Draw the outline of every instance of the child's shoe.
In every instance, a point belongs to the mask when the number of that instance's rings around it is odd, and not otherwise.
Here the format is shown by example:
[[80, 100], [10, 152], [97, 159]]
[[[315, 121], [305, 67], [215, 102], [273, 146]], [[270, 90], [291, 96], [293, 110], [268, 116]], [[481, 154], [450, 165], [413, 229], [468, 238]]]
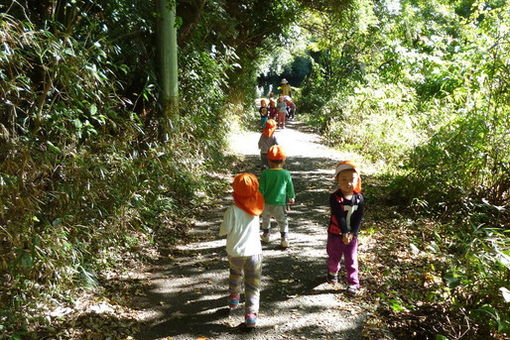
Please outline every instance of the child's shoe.
[[281, 239], [281, 244], [280, 242], [281, 247], [285, 249], [289, 247], [289, 242], [287, 238], [283, 237]]
[[270, 234], [268, 233], [263, 233], [261, 237], [261, 240], [262, 242], [267, 244], [268, 242], [269, 244], [270, 238]]
[[346, 292], [348, 292], [346, 293], [352, 296], [355, 296], [359, 294], [359, 288], [355, 285], [351, 285], [347, 288]]
[[240, 299], [240, 294], [238, 293], [232, 293], [234, 294], [230, 294], [229, 299], [229, 307], [230, 309], [234, 309], [237, 307], [238, 307]]
[[329, 273], [328, 271], [327, 278], [328, 283], [333, 284], [339, 283], [338, 282], [338, 276], [337, 274]]
[[255, 327], [257, 320], [257, 315], [254, 313], [249, 313], [245, 315], [245, 326], [249, 328], [251, 328]]

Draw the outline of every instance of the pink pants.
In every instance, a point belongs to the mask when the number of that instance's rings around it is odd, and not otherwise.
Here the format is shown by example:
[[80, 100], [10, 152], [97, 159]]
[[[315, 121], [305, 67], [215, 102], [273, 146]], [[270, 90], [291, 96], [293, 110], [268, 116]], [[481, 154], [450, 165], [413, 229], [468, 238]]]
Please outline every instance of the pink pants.
[[278, 112], [278, 127], [283, 128], [285, 127], [286, 113], [280, 112]]
[[357, 237], [354, 237], [352, 241], [346, 246], [343, 242], [341, 236], [335, 235], [328, 233], [327, 250], [328, 257], [327, 261], [328, 273], [337, 273], [340, 268], [340, 261], [343, 255], [346, 272], [346, 282], [350, 285], [354, 285], [359, 288], [358, 268], [357, 251]]

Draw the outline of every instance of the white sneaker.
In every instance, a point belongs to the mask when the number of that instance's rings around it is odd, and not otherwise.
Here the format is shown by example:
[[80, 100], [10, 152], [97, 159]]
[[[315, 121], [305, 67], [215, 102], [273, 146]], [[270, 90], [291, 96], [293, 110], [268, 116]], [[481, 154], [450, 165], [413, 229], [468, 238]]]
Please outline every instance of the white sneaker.
[[359, 294], [359, 290], [357, 286], [355, 285], [350, 285], [347, 289], [347, 291], [346, 291], [349, 295], [354, 296], [358, 295]]
[[261, 241], [264, 243], [269, 243], [270, 239], [270, 234], [268, 233], [263, 233], [261, 236]]
[[282, 248], [288, 248], [289, 246], [289, 242], [287, 238], [281, 238], [281, 242], [280, 244]]

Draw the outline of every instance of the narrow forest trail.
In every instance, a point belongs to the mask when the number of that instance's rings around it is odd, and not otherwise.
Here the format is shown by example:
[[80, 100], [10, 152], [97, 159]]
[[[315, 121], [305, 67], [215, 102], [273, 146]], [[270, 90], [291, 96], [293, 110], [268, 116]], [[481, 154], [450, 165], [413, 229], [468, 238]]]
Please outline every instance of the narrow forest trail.
[[[273, 221], [272, 228], [272, 243], [264, 247], [264, 258], [260, 313], [257, 328], [248, 334], [239, 326], [244, 320], [242, 307], [229, 314], [226, 307], [228, 264], [224, 247], [225, 240], [217, 236], [224, 211], [232, 201], [228, 194], [216, 207], [197, 219], [194, 227], [195, 241], [177, 248], [165, 262], [148, 274], [150, 284], [145, 296], [138, 297], [137, 306], [143, 310], [143, 318], [146, 325], [137, 337], [141, 339], [233, 339], [363, 339], [362, 332], [363, 323], [370, 308], [361, 296], [353, 298], [346, 295], [341, 284], [335, 287], [325, 283], [325, 260], [326, 226], [329, 211], [328, 196], [333, 188], [332, 174], [336, 162], [349, 156], [320, 144], [320, 137], [308, 130], [306, 126], [298, 122], [290, 122], [288, 128], [277, 132], [278, 141], [286, 149], [288, 157], [286, 167], [291, 172], [296, 192], [296, 202], [289, 214], [289, 227], [290, 249], [284, 250], [279, 247], [279, 232]], [[250, 172], [260, 175], [257, 142], [260, 134], [256, 132], [243, 132], [232, 137], [231, 142], [233, 152], [243, 155], [245, 159], [237, 172]], [[359, 250], [361, 263], [370, 244], [362, 239]], [[361, 284], [363, 285], [363, 268], [361, 264]]]

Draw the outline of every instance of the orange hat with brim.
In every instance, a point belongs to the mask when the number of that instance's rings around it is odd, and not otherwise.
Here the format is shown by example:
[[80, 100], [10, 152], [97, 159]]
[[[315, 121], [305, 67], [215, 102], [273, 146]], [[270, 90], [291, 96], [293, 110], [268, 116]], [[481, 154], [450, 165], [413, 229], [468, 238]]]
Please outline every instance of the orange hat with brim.
[[271, 161], [278, 160], [285, 160], [286, 158], [286, 154], [282, 147], [279, 145], [274, 145], [269, 148], [267, 155], [268, 160], [273, 160]]
[[337, 164], [335, 172], [335, 179], [336, 179], [339, 173], [346, 170], [351, 170], [355, 171], [358, 175], [358, 180], [353, 190], [356, 193], [361, 193], [361, 179], [359, 170], [353, 161], [347, 160], [346, 161], [342, 161]]
[[255, 175], [248, 173], [240, 173], [234, 177], [232, 185], [234, 191], [233, 196], [235, 205], [247, 213], [253, 216], [259, 216], [264, 209], [264, 199], [259, 190], [259, 183], [257, 178]]
[[272, 119], [268, 119], [266, 122], [262, 133], [268, 137], [271, 137], [274, 133], [276, 129], [277, 125], [276, 121]]

